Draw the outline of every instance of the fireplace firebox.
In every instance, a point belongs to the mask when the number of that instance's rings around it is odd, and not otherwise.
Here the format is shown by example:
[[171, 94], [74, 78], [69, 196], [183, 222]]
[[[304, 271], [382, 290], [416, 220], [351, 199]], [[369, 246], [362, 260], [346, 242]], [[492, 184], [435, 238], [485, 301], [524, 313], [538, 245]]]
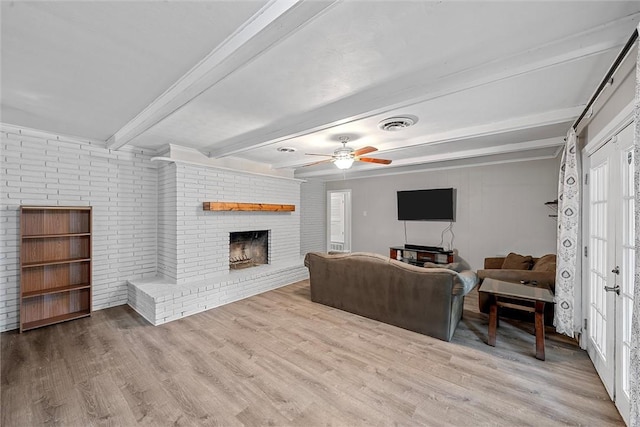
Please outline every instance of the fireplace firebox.
[[268, 264], [269, 230], [259, 230], [255, 231], [230, 232], [229, 255], [229, 263], [230, 269], [241, 269], [258, 266], [259, 265]]

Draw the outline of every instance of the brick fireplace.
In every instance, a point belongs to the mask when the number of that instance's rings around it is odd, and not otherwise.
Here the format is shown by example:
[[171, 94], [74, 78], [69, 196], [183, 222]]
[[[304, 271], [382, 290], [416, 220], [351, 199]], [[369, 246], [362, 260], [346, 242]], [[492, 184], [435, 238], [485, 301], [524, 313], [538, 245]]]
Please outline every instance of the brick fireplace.
[[300, 253], [300, 211], [214, 211], [203, 208], [203, 201], [233, 201], [251, 203], [267, 203], [300, 206], [300, 180], [290, 178], [274, 177], [177, 161], [158, 165], [158, 211], [157, 256], [158, 276], [149, 279], [129, 281], [128, 303], [151, 323], [157, 325], [181, 318], [307, 278], [308, 273]]

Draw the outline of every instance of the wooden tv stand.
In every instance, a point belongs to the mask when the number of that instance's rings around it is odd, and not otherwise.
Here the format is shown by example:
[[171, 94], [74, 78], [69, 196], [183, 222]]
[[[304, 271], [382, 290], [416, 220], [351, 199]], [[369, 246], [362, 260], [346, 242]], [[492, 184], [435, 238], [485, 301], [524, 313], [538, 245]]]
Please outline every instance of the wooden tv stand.
[[452, 263], [454, 258], [452, 251], [431, 251], [415, 249], [407, 249], [403, 246], [394, 246], [390, 248], [390, 257], [413, 265], [421, 266], [426, 262], [430, 262], [438, 264], [445, 264]]

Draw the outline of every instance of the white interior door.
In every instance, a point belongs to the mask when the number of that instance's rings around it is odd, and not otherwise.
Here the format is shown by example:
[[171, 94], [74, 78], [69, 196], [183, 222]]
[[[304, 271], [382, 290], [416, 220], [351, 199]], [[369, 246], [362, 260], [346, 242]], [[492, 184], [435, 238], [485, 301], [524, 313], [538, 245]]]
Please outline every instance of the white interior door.
[[611, 168], [612, 144], [607, 143], [590, 157], [589, 178], [589, 204], [588, 279], [589, 284], [588, 301], [587, 351], [611, 398], [614, 396], [614, 331], [615, 293], [604, 290], [612, 285], [612, 274], [609, 268], [611, 261], [615, 256], [613, 252], [615, 247], [610, 241], [614, 238], [611, 234], [614, 225], [613, 220], [610, 181]]
[[339, 191], [329, 191], [327, 199], [328, 201], [327, 211], [328, 225], [328, 247], [333, 251], [349, 252], [351, 249], [351, 235], [350, 231], [351, 227], [351, 207], [350, 190], [341, 190]]
[[616, 282], [616, 286], [620, 286], [620, 294], [617, 298], [616, 313], [616, 329], [617, 333], [615, 366], [615, 402], [621, 414], [627, 423], [630, 412], [630, 346], [634, 288], [635, 252], [635, 232], [634, 213], [635, 209], [634, 190], [634, 175], [633, 140], [634, 125], [630, 124], [617, 135], [615, 153], [619, 179], [619, 197], [620, 203], [616, 219], [616, 246], [614, 274]]
[[588, 305], [587, 350], [611, 398], [615, 403], [623, 418], [628, 422], [630, 405], [630, 345], [634, 287], [635, 235], [634, 213], [635, 209], [634, 193], [633, 122], [620, 131], [608, 142], [591, 156], [589, 162], [589, 204]]

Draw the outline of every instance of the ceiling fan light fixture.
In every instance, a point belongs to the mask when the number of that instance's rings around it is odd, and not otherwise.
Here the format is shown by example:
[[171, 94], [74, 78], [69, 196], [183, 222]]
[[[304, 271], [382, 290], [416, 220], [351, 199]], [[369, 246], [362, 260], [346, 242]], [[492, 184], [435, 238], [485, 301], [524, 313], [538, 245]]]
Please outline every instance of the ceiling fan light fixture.
[[354, 149], [345, 146], [349, 138], [347, 137], [341, 137], [341, 141], [343, 145], [341, 148], [335, 150], [333, 156], [334, 160], [334, 164], [340, 169], [345, 170], [350, 168], [354, 162], [355, 158]]
[[378, 126], [381, 130], [393, 132], [397, 131], [402, 130], [409, 127], [414, 125], [418, 120], [418, 118], [414, 116], [404, 116], [400, 117], [391, 117], [383, 120], [379, 122]]
[[352, 157], [345, 157], [343, 158], [339, 158], [335, 159], [334, 163], [336, 167], [340, 169], [345, 170], [350, 168], [354, 162], [354, 158]]

